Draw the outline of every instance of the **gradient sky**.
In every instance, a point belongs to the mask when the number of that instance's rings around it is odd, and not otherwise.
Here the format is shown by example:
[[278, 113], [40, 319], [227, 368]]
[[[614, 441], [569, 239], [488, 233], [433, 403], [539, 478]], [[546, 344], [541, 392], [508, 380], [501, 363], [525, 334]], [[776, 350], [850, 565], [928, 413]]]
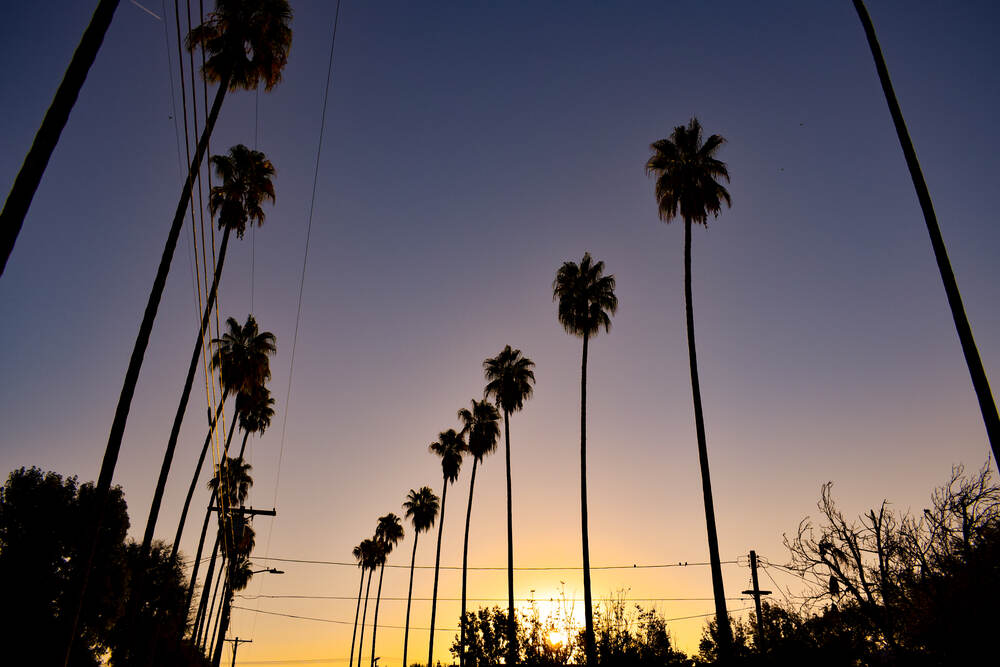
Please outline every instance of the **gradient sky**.
[[[588, 386], [591, 560], [594, 565], [689, 563], [708, 559], [685, 345], [681, 225], [658, 222], [651, 181], [642, 173], [650, 144], [696, 114], [707, 131], [724, 135], [733, 207], [693, 235], [694, 299], [698, 349], [722, 558], [737, 559], [753, 549], [774, 563], [787, 560], [781, 536], [814, 510], [821, 484], [831, 479], [844, 511], [853, 515], [887, 498], [900, 510], [922, 508], [954, 464], [979, 467], [989, 446], [916, 199], [857, 17], [850, 2], [675, 3], [344, 3], [341, 16], [290, 395], [289, 374], [334, 3], [295, 0], [294, 43], [282, 84], [259, 100], [257, 145], [276, 166], [277, 201], [262, 230], [231, 246], [220, 296], [221, 315], [244, 319], [250, 310], [279, 340], [270, 387], [278, 402], [275, 423], [249, 450], [255, 473], [252, 505], [277, 508], [277, 519], [257, 519], [257, 565], [267, 557], [345, 561], [383, 513], [397, 512], [409, 488], [441, 485], [440, 466], [426, 447], [483, 388], [481, 362], [509, 343], [536, 361], [537, 393], [511, 422], [516, 566], [579, 566], [579, 339], [568, 337], [558, 323], [550, 286], [558, 265], [589, 251], [616, 276], [621, 307], [610, 332], [592, 343]], [[182, 180], [167, 65], [178, 87], [171, 6], [165, 24], [123, 1], [43, 180], [0, 284], [0, 473], [30, 465], [96, 479], [125, 368]], [[928, 183], [987, 373], [1000, 383], [1000, 233], [995, 214], [998, 86], [995, 2], [873, 2], [871, 12]], [[176, 255], [136, 393], [115, 480], [125, 490], [136, 538], [141, 534], [197, 324], [188, 228]], [[0, 188], [6, 194], [95, 3], [55, 1], [9, 4], [0, 31]], [[239, 664], [296, 664], [294, 660], [346, 661], [352, 626], [236, 611], [230, 634], [254, 639], [239, 651]], [[346, 596], [349, 600], [237, 599], [251, 609], [351, 622], [359, 578], [354, 568], [282, 563], [285, 576], [259, 575], [245, 594]], [[503, 450], [478, 474], [469, 564], [506, 565]], [[711, 597], [708, 567], [593, 572], [595, 598], [624, 588], [630, 598]], [[156, 536], [171, 539], [204, 432], [204, 393], [195, 385]], [[254, 140], [255, 94], [229, 97], [213, 139], [213, 152]], [[582, 597], [582, 576], [573, 570], [516, 574], [517, 597]], [[448, 497], [442, 563], [459, 565], [468, 468]], [[470, 598], [505, 598], [504, 572], [470, 573]], [[655, 603], [668, 619], [712, 612], [711, 600]], [[378, 635], [382, 665], [398, 665], [403, 631], [383, 628]], [[681, 649], [695, 651], [704, 618], [670, 623]], [[750, 580], [746, 565], [725, 565], [726, 594], [737, 599]], [[382, 597], [406, 597], [407, 570], [388, 569]], [[385, 600], [379, 624], [402, 625], [406, 601]], [[442, 601], [438, 627], [456, 627], [458, 602]], [[411, 660], [425, 660], [427, 631], [411, 631]], [[459, 597], [460, 576], [446, 571], [439, 596]], [[417, 563], [432, 564], [434, 533], [421, 537]], [[427, 627], [430, 603], [414, 602], [413, 626]], [[421, 570], [413, 595], [430, 597], [431, 570]], [[410, 534], [389, 561], [408, 565]], [[434, 653], [444, 659], [454, 634], [441, 632]], [[192, 556], [198, 536], [191, 527], [181, 549]], [[142, 3], [162, 15], [161, 0]]]

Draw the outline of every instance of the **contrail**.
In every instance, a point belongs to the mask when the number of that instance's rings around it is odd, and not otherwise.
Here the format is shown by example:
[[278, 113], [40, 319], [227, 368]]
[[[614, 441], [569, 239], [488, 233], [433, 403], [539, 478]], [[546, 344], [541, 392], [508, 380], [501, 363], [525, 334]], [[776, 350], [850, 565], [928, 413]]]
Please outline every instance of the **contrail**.
[[132, 4], [148, 14], [158, 20], [162, 22], [162, 18], [152, 11], [135, 0], [129, 0]]

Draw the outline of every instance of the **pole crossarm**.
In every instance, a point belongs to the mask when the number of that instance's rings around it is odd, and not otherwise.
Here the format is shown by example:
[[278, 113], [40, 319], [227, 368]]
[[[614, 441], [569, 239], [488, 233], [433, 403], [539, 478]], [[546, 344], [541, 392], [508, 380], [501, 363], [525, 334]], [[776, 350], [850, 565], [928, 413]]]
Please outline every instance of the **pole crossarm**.
[[[271, 510], [262, 510], [256, 509], [252, 508], [232, 508], [228, 511], [245, 515], [253, 515], [276, 516], [276, 509], [272, 508]], [[211, 512], [216, 512], [221, 509], [217, 506], [210, 505], [207, 510]]]

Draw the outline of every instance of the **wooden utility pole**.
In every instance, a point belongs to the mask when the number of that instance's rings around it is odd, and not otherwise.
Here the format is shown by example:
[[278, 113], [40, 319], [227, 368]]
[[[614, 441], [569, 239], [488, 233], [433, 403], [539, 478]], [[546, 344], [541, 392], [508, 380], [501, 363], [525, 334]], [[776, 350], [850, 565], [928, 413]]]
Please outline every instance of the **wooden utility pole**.
[[235, 667], [236, 661], [236, 656], [239, 644], [244, 643], [252, 643], [253, 640], [241, 640], [238, 636], [233, 639], [229, 639], [225, 640], [233, 643], [233, 652], [232, 667]]
[[749, 551], [753, 590], [742, 590], [742, 594], [753, 596], [755, 602], [758, 636], [758, 650], [763, 651], [764, 641], [764, 628], [762, 614], [761, 595], [770, 595], [772, 591], [762, 590], [759, 587], [757, 571], [757, 558], [755, 550]]

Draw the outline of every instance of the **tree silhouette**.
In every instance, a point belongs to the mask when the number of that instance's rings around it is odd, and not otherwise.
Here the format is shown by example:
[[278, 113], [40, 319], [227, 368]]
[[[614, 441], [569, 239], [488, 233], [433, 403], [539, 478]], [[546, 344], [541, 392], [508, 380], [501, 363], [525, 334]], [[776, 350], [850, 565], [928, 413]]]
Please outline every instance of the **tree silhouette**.
[[731, 205], [729, 193], [716, 179], [730, 180], [726, 166], [714, 156], [725, 141], [721, 136], [713, 134], [703, 142], [701, 124], [693, 117], [686, 126], [676, 126], [669, 138], [655, 141], [650, 146], [653, 153], [645, 165], [647, 175], [655, 175], [655, 194], [660, 218], [667, 223], [679, 215], [684, 221], [685, 236], [684, 252], [686, 322], [691, 380], [700, 468], [701, 472], [716, 613], [720, 639], [719, 646], [723, 660], [728, 660], [731, 637], [723, 584], [716, 528], [695, 344], [691, 276], [691, 229], [693, 222], [707, 226], [708, 214], [718, 215], [723, 204]]
[[[254, 90], [262, 82], [268, 92], [279, 82], [291, 42], [290, 22], [292, 13], [286, 0], [218, 0], [215, 11], [209, 14], [205, 23], [192, 30], [187, 40], [189, 50], [201, 46], [208, 55], [203, 71], [206, 80], [218, 84], [217, 92], [183, 187], [131, 355], [113, 421], [97, 484], [98, 496], [101, 500], [93, 522], [94, 542], [81, 578], [77, 607], [82, 604], [87, 584], [87, 577], [96, 552], [96, 539], [119, 453], [132, 400], [143, 360], [184, 219], [196, 175], [199, 170], [227, 90]], [[75, 617], [66, 646], [64, 667], [68, 662], [76, 622]]]
[[[374, 540], [366, 539], [357, 545], [352, 551], [352, 555], [356, 560], [361, 572], [361, 581], [359, 585], [359, 593], [354, 626], [354, 631], [352, 635], [352, 642], [349, 660], [349, 666], [353, 667], [355, 642], [357, 634], [358, 616], [360, 610], [361, 592], [364, 585], [364, 580], [365, 572], [372, 570], [374, 559]], [[366, 609], [367, 607], [367, 593], [366, 595]], [[369, 587], [370, 585], [370, 573], [369, 575]]]
[[[463, 425], [461, 435], [467, 438], [469, 452], [473, 458], [473, 464], [470, 481], [470, 489], [463, 545], [462, 592], [461, 619], [466, 617], [468, 552], [469, 533], [474, 490], [477, 468], [482, 459], [496, 450], [499, 434], [499, 413], [491, 403], [484, 399], [479, 401], [472, 400], [471, 408], [463, 408], [458, 411], [458, 418]], [[465, 626], [461, 623], [460, 636], [460, 665], [465, 665]]]
[[431, 452], [440, 457], [443, 475], [443, 489], [441, 498], [440, 515], [435, 562], [435, 567], [430, 628], [429, 651], [427, 665], [433, 665], [434, 632], [436, 616], [436, 609], [441, 547], [445, 514], [445, 508], [448, 484], [454, 482], [458, 477], [462, 462], [463, 456], [468, 449], [462, 436], [453, 429], [449, 429], [439, 434], [438, 440], [432, 443], [429, 448]]
[[366, 586], [364, 610], [362, 617], [361, 630], [358, 647], [358, 666], [360, 667], [364, 643], [364, 634], [371, 581], [374, 570], [384, 563], [384, 547], [376, 539], [367, 539], [362, 542], [362, 557], [366, 559], [369, 573]]
[[378, 615], [385, 564], [385, 560], [391, 553], [394, 547], [404, 537], [404, 531], [398, 516], [392, 512], [379, 518], [375, 534], [375, 538], [379, 543], [385, 555], [381, 566], [373, 625], [371, 657], [371, 667], [375, 667], [375, 652], [378, 623]]
[[411, 520], [414, 528], [414, 542], [411, 560], [404, 639], [402, 664], [406, 666], [410, 614], [415, 557], [419, 534], [428, 530], [433, 526], [437, 516], [439, 506], [438, 499], [430, 487], [424, 486], [418, 491], [410, 490], [403, 505], [405, 517]]
[[512, 509], [509, 417], [511, 413], [522, 409], [524, 401], [531, 397], [535, 380], [533, 369], [535, 363], [523, 355], [519, 349], [513, 349], [508, 345], [495, 357], [486, 359], [483, 363], [485, 378], [487, 382], [484, 393], [487, 398], [492, 397], [503, 412], [504, 419], [507, 507], [508, 612], [508, 636], [511, 640], [508, 645], [507, 664], [516, 664], [518, 651], [517, 647], [514, 608]]
[[585, 604], [585, 651], [588, 665], [597, 665], [597, 654], [594, 634], [592, 596], [590, 574], [589, 536], [588, 521], [586, 436], [586, 389], [588, 346], [589, 338], [597, 335], [602, 327], [608, 333], [611, 326], [610, 316], [616, 312], [619, 301], [614, 293], [615, 280], [613, 275], [603, 276], [604, 265], [602, 261], [594, 262], [588, 251], [579, 264], [566, 261], [558, 270], [553, 285], [553, 298], [558, 301], [558, 319], [568, 333], [582, 337], [583, 345], [581, 376], [581, 499], [583, 572]]
[[219, 227], [224, 230], [221, 242], [212, 285], [209, 293], [179, 402], [170, 433], [144, 534], [142, 549], [146, 551], [151, 543], [166, 483], [197, 369], [203, 342], [215, 301], [231, 233], [235, 231], [238, 237], [242, 239], [247, 223], [262, 225], [265, 217], [261, 204], [265, 199], [274, 202], [275, 197], [272, 181], [274, 168], [262, 153], [239, 144], [232, 147], [227, 155], [217, 155], [209, 158], [222, 182], [211, 189], [209, 207], [213, 215], [217, 215]]

